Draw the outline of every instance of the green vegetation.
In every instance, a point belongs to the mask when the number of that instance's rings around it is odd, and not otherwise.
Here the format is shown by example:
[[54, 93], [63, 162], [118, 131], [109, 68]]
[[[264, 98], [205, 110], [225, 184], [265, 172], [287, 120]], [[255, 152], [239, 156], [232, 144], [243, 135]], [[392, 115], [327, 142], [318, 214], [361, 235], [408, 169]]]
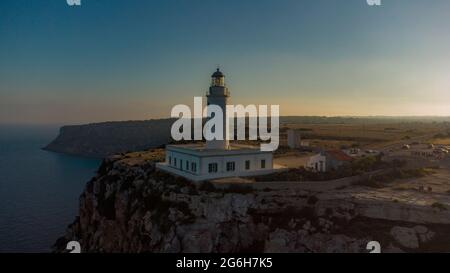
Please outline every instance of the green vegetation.
[[430, 206], [436, 209], [440, 209], [439, 210], [443, 211], [447, 210], [447, 208], [444, 204], [437, 202], [434, 203]]
[[353, 173], [357, 173], [368, 172], [384, 168], [389, 167], [389, 165], [381, 160], [381, 156], [368, 156], [370, 157], [365, 157], [358, 160], [353, 161], [350, 167], [350, 168]]
[[312, 195], [313, 196], [309, 196], [307, 200], [307, 204], [310, 205], [315, 205], [319, 200], [316, 196]]
[[248, 194], [254, 192], [254, 190], [252, 186], [240, 184], [230, 184], [225, 188], [218, 188], [212, 183], [208, 181], [204, 181], [206, 182], [202, 182], [198, 188], [199, 191], [213, 192], [220, 193], [231, 193], [244, 194]]
[[203, 182], [199, 185], [198, 190], [201, 191], [212, 192], [216, 192], [220, 191], [214, 186], [214, 184], [208, 181], [204, 181], [206, 182]]
[[450, 131], [447, 132], [435, 134], [433, 138], [437, 139], [441, 139], [450, 138]]
[[393, 190], [398, 191], [403, 191], [411, 189], [403, 186], [399, 186], [401, 187], [397, 187], [393, 188]]
[[225, 192], [230, 193], [246, 194], [254, 192], [254, 191], [253, 187], [247, 185], [237, 184], [230, 184], [225, 190]]
[[[358, 184], [361, 185], [370, 187], [379, 188], [384, 187], [388, 183], [390, 183], [397, 179], [401, 179], [416, 178], [425, 176], [433, 173], [433, 171], [428, 169], [423, 168], [413, 169], [406, 169], [394, 168], [388, 172], [383, 174], [372, 176], [361, 180]], [[401, 188], [396, 188], [396, 190], [401, 190]]]
[[399, 161], [392, 164], [389, 164], [381, 160], [381, 156], [369, 156], [352, 162], [351, 164], [344, 166], [337, 170], [323, 173], [319, 172], [315, 172], [302, 168], [290, 169], [286, 171], [260, 176], [253, 177], [254, 180], [258, 182], [277, 181], [290, 181], [294, 182], [299, 181], [325, 181], [337, 179], [354, 176], [369, 172], [391, 167], [398, 167], [403, 165], [404, 163]]

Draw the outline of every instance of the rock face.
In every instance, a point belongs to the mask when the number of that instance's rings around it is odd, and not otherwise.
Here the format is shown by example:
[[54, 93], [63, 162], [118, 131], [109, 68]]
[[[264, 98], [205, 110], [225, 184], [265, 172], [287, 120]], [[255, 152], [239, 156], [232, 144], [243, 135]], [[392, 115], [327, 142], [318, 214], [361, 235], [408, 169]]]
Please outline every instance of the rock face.
[[435, 235], [433, 231], [428, 230], [428, 228], [424, 226], [416, 226], [412, 228], [400, 227], [397, 226], [392, 228], [391, 234], [396, 241], [402, 246], [411, 249], [416, 249], [420, 247], [420, 243], [426, 243], [432, 240]]
[[403, 246], [408, 248], [415, 249], [419, 247], [419, 240], [417, 236], [416, 232], [413, 228], [399, 227], [395, 226], [397, 227], [392, 228], [391, 233], [391, 234], [398, 243]]
[[158, 120], [138, 121], [109, 122], [83, 125], [65, 126], [61, 128], [58, 137], [43, 149], [51, 151], [89, 157], [103, 158], [109, 156], [125, 152], [130, 152], [159, 147], [167, 143], [171, 140], [170, 133], [170, 129], [174, 119], [162, 119]]
[[[257, 191], [247, 186], [235, 185], [225, 189], [217, 189], [212, 183], [196, 184], [155, 170], [153, 161], [160, 159], [164, 153], [153, 152], [111, 157], [105, 160], [92, 180], [88, 182], [80, 198], [79, 216], [68, 228], [66, 234], [55, 242], [55, 251], [64, 252], [68, 241], [77, 240], [85, 252], [219, 252], [223, 253], [236, 252], [368, 252], [365, 247], [369, 241], [379, 241], [384, 252], [425, 251], [450, 251], [448, 225], [432, 223], [421, 224], [377, 218], [371, 218], [359, 213], [358, 200], [342, 198], [338, 193], [335, 201], [331, 199], [331, 193], [323, 194], [301, 190], [263, 190]], [[365, 209], [370, 204], [364, 203]]]

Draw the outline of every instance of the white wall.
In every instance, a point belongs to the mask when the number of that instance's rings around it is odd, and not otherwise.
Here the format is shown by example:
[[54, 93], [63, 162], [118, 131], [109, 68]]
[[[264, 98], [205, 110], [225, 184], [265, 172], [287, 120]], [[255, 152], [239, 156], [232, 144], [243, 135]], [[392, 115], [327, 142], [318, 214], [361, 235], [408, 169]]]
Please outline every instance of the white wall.
[[226, 136], [227, 131], [226, 126], [226, 106], [228, 103], [229, 96], [228, 89], [224, 86], [212, 86], [207, 96], [207, 103], [208, 107], [211, 105], [215, 105], [219, 106], [222, 110], [223, 115], [222, 133], [222, 140], [212, 140], [206, 141], [206, 149], [220, 149], [224, 150], [229, 148], [229, 141]]
[[[316, 171], [323, 172], [325, 172], [327, 169], [327, 165], [326, 156], [321, 154], [316, 154], [318, 155], [311, 156], [311, 157], [308, 162], [308, 167]], [[319, 162], [323, 162], [322, 165], [322, 169], [320, 169], [321, 163]], [[316, 162], [317, 164], [319, 169], [316, 169]]]
[[[218, 163], [218, 172], [223, 172], [223, 173], [227, 172], [226, 167], [227, 162], [235, 162], [235, 169], [234, 173], [241, 173], [249, 171], [262, 170], [261, 165], [261, 160], [266, 160], [266, 165], [264, 169], [273, 169], [273, 163], [272, 154], [268, 153], [263, 154], [241, 155], [226, 156], [212, 157], [201, 157], [201, 166], [202, 166], [200, 174], [209, 174], [208, 167], [210, 163]], [[245, 161], [250, 160], [250, 169], [248, 170], [245, 169]]]

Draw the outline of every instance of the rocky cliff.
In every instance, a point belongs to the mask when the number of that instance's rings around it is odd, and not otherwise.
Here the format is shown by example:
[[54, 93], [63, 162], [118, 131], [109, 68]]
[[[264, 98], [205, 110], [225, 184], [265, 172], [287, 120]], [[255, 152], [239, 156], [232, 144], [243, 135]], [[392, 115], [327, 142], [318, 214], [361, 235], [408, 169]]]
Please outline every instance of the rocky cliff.
[[101, 158], [125, 152], [129, 152], [142, 150], [159, 147], [167, 143], [171, 140], [170, 129], [174, 119], [160, 119], [158, 120], [136, 121], [109, 122], [81, 125], [65, 126], [61, 128], [58, 136], [49, 144], [43, 149], [50, 151], [82, 156]]
[[[212, 183], [195, 184], [155, 170], [154, 162], [163, 159], [163, 151], [150, 151], [111, 157], [105, 160], [92, 180], [88, 182], [80, 198], [79, 216], [68, 228], [66, 234], [55, 242], [55, 251], [63, 252], [68, 241], [75, 240], [79, 241], [84, 252], [310, 252], [367, 252], [366, 245], [370, 240], [380, 241], [383, 252], [450, 251], [449, 229], [450, 219], [447, 211], [429, 206], [409, 205], [400, 201], [387, 201], [367, 195], [369, 191], [357, 191], [344, 189], [328, 192], [313, 192], [296, 188], [289, 190], [272, 190], [268, 188], [258, 191], [249, 186], [237, 184], [219, 188]], [[425, 219], [419, 215], [429, 215]]]

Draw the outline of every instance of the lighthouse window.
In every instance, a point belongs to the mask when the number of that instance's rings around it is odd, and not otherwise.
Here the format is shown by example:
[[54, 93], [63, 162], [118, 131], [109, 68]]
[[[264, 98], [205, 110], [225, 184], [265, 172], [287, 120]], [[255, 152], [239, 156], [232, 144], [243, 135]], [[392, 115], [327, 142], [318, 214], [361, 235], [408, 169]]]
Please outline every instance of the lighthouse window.
[[218, 170], [218, 164], [216, 163], [211, 163], [208, 165], [208, 169], [209, 173], [216, 173]]
[[235, 171], [235, 162], [227, 162], [226, 167], [227, 171]]

